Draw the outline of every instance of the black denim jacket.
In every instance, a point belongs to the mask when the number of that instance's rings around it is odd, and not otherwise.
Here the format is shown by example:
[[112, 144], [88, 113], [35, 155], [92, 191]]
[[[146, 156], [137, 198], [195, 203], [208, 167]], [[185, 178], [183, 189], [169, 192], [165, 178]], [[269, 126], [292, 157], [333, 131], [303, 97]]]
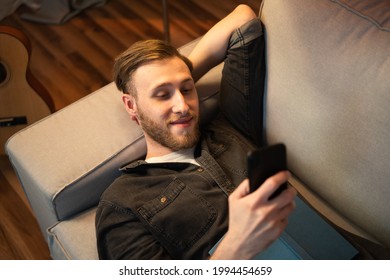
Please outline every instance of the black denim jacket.
[[107, 189], [101, 198], [96, 215], [97, 242], [100, 259], [207, 259], [209, 251], [227, 231], [228, 223], [228, 196], [247, 176], [246, 157], [248, 152], [255, 147], [254, 143], [260, 143], [262, 127], [262, 103], [265, 71], [264, 54], [264, 40], [260, 21], [256, 19], [233, 33], [225, 62], [221, 84], [221, 113], [213, 122], [202, 130], [202, 137], [195, 151], [195, 158], [201, 167], [187, 163], [173, 163], [151, 164], [141, 161], [134, 162], [121, 169], [124, 173]]
[[214, 246], [227, 230], [228, 204], [226, 199], [239, 183], [247, 177], [246, 164], [246, 154], [255, 147], [226, 123], [220, 120], [214, 123], [204, 130], [203, 137], [196, 150], [196, 160], [202, 167], [187, 163], [163, 163], [151, 164], [141, 160], [131, 163], [121, 170], [125, 173], [116, 180], [102, 196], [97, 213], [97, 229], [98, 249], [100, 258], [108, 259], [204, 259], [208, 257], [209, 250]]

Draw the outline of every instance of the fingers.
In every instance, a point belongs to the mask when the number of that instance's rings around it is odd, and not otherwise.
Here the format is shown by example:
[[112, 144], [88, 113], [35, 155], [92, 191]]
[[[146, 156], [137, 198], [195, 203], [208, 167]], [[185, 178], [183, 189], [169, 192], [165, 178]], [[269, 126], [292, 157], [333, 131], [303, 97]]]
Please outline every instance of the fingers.
[[[291, 176], [289, 172], [284, 171], [276, 174], [268, 179], [255, 192], [250, 193], [248, 179], [244, 180], [229, 197], [229, 228], [225, 240], [229, 240], [226, 246], [233, 246], [236, 250], [227, 250], [230, 252], [236, 252], [242, 256], [251, 257], [265, 249], [267, 247], [280, 236], [287, 226], [288, 222], [288, 217], [295, 208], [294, 199], [297, 191], [290, 187], [274, 199], [269, 200], [269, 197], [278, 189], [280, 185], [286, 182]], [[226, 256], [226, 252], [224, 252], [223, 256]]]
[[[293, 211], [296, 207], [296, 204], [294, 200], [289, 200], [289, 201], [286, 205], [281, 208], [280, 209], [277, 213], [277, 215], [276, 219], [283, 220], [287, 220], [288, 217]], [[293, 199], [292, 197], [291, 199]]]
[[243, 197], [249, 194], [250, 192], [249, 184], [249, 180], [247, 179], [245, 179], [235, 190], [230, 196], [234, 199], [238, 199]]
[[264, 201], [268, 200], [271, 195], [284, 183], [288, 182], [287, 181], [291, 176], [291, 174], [287, 171], [282, 171], [268, 178], [255, 192], [258, 193], [259, 197], [261, 197], [261, 200]]
[[286, 223], [288, 217], [295, 208], [295, 202], [294, 200], [297, 194], [296, 189], [289, 187], [273, 199], [269, 200], [269, 198], [282, 184], [287, 182], [291, 175], [288, 171], [281, 171], [267, 179], [256, 191], [251, 194], [252, 198], [256, 200], [255, 204], [260, 205], [267, 206], [269, 213], [269, 218], [278, 221], [282, 220], [286, 220]]
[[[254, 193], [258, 197], [259, 201], [263, 202], [268, 201], [270, 196], [284, 183], [288, 180], [291, 176], [290, 172], [286, 171], [281, 171], [267, 179]], [[241, 183], [231, 195], [233, 199], [239, 199], [249, 194], [250, 192], [249, 184], [249, 180], [247, 179]], [[295, 197], [296, 191], [291, 188], [289, 197]]]

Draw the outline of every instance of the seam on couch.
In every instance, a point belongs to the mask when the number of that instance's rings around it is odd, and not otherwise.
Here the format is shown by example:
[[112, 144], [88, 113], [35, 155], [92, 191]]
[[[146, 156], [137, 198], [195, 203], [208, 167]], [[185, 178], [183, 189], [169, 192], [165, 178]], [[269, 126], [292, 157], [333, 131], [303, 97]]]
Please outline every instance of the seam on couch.
[[219, 94], [219, 90], [215, 92], [216, 93], [211, 94], [199, 99], [200, 102], [203, 102], [213, 98], [217, 95]]
[[56, 253], [54, 252], [53, 251], [53, 246], [55, 246], [60, 249], [64, 257], [68, 260], [70, 260], [71, 259], [69, 255], [58, 238], [57, 235], [58, 234], [53, 233], [52, 230], [54, 227], [58, 225], [58, 223], [55, 224], [46, 230], [47, 232], [49, 249], [52, 257], [54, 259], [58, 259], [53, 257], [55, 257], [53, 253]]
[[331, 0], [331, 2], [333, 2], [339, 5], [347, 10], [364, 19], [369, 21], [375, 25], [376, 27], [382, 31], [390, 32], [390, 28], [387, 28], [383, 26], [383, 25], [373, 18], [372, 17], [365, 14], [348, 5], [348, 4], [340, 0]]

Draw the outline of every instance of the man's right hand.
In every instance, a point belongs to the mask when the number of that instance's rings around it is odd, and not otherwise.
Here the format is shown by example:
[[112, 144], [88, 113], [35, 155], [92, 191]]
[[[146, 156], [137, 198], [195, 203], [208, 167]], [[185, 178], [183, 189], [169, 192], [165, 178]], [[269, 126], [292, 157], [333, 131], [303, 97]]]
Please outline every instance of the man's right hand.
[[294, 199], [296, 195], [296, 191], [290, 187], [274, 198], [269, 201], [269, 197], [278, 189], [278, 187], [289, 179], [290, 175], [289, 171], [282, 171], [267, 179], [257, 190], [252, 193], [249, 192], [249, 179], [244, 180], [229, 197], [229, 226], [228, 231], [210, 259], [250, 259], [264, 250], [278, 238], [287, 226], [287, 219], [295, 207]]

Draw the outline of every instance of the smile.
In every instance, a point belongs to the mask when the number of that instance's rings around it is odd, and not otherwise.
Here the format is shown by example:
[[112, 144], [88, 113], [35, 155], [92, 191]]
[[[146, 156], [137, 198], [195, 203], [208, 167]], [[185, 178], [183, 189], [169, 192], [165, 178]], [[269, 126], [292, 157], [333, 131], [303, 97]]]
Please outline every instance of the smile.
[[188, 117], [180, 118], [176, 120], [170, 122], [171, 125], [175, 125], [186, 126], [190, 125], [192, 120], [193, 120], [193, 117], [191, 116]]

